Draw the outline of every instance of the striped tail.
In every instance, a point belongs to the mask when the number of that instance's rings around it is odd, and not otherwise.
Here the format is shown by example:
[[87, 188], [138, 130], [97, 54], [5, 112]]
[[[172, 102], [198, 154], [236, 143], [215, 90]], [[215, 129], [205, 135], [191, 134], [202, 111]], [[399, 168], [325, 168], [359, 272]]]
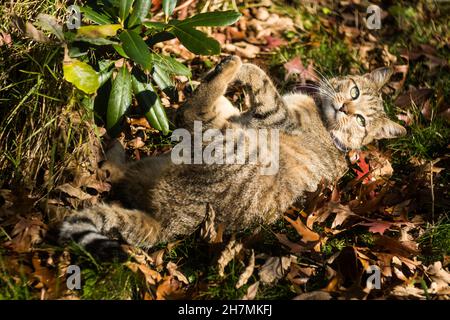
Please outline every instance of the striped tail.
[[88, 251], [101, 260], [106, 260], [117, 259], [122, 261], [127, 259], [127, 256], [121, 248], [121, 244], [125, 243], [145, 248], [151, 247], [158, 241], [160, 233], [160, 224], [155, 220], [142, 211], [125, 209], [117, 205], [111, 204], [112, 205], [102, 203], [83, 210], [75, 212], [65, 218], [61, 226], [59, 234], [59, 242], [62, 244], [73, 241], [84, 247]]

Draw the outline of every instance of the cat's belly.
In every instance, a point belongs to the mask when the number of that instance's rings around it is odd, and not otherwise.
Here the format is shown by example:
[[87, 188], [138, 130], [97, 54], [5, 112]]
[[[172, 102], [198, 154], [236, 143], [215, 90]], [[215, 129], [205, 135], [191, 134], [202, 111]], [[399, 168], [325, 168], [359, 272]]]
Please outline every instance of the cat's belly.
[[257, 166], [246, 166], [232, 165], [220, 170], [212, 167], [207, 170], [203, 168], [188, 168], [184, 170], [170, 172], [149, 193], [148, 199], [151, 203], [152, 213], [165, 229], [166, 237], [170, 238], [192, 232], [205, 218], [208, 203], [214, 208], [216, 219], [216, 224], [223, 224], [226, 231], [239, 231], [260, 224], [270, 224], [277, 220], [286, 209], [298, 198], [298, 194], [293, 193], [277, 176], [259, 176]]

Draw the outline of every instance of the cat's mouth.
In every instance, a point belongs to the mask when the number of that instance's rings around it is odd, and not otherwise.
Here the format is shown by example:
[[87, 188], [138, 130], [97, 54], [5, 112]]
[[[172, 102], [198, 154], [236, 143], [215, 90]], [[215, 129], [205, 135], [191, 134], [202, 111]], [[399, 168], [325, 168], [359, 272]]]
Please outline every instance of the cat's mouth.
[[336, 136], [333, 132], [330, 132], [330, 134], [335, 145], [341, 152], [348, 152], [350, 149], [346, 147], [344, 143], [339, 139]]

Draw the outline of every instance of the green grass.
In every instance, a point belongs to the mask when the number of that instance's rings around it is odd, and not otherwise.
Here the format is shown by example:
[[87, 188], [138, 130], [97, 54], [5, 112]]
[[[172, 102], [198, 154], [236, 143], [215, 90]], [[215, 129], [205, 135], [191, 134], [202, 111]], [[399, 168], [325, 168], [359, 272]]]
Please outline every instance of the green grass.
[[430, 225], [426, 232], [418, 239], [423, 251], [421, 258], [425, 263], [430, 263], [444, 259], [444, 256], [450, 256], [450, 225], [448, 217], [447, 219], [434, 225]]
[[14, 25], [12, 12], [26, 21], [33, 21], [39, 13], [51, 14], [61, 19], [65, 12], [65, 5], [60, 0], [5, 2], [0, 5], [0, 31], [11, 34], [13, 45], [0, 47], [0, 147], [0, 182], [3, 187], [26, 186], [36, 194], [41, 195], [51, 190], [54, 185], [62, 182], [68, 176], [67, 169], [69, 161], [84, 158], [78, 147], [86, 140], [90, 130], [85, 124], [87, 113], [83, 111], [76, 115], [82, 108], [79, 103], [72, 100], [73, 89], [62, 77], [62, 48], [58, 45], [53, 45], [37, 43], [23, 37]]
[[10, 272], [6, 269], [5, 264], [6, 261], [0, 253], [0, 300], [29, 300], [32, 296], [31, 292], [32, 290], [28, 284], [27, 278], [19, 271], [19, 276], [12, 276]]
[[142, 289], [146, 287], [145, 280], [130, 270], [129, 268], [122, 264], [112, 264], [104, 266], [99, 270], [88, 268], [82, 268], [82, 279], [83, 279], [80, 298], [92, 300], [118, 300], [139, 299], [143, 298]]
[[258, 288], [258, 292], [255, 299], [270, 300], [285, 300], [294, 298], [300, 292], [296, 292], [294, 287], [289, 281], [285, 279], [281, 279], [280, 281], [273, 285], [266, 285], [260, 284]]

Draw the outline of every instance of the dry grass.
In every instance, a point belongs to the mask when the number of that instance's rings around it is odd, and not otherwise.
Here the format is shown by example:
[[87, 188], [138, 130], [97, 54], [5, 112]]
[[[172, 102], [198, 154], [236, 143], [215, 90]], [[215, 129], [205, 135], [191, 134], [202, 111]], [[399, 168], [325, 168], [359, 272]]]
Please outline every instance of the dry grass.
[[36, 1], [13, 1], [0, 5], [0, 30], [12, 36], [12, 45], [0, 47], [0, 151], [0, 183], [3, 187], [26, 186], [36, 195], [51, 190], [53, 186], [61, 183], [67, 176], [66, 168], [70, 167], [69, 163], [80, 163], [85, 156], [82, 152], [82, 145], [90, 136], [91, 129], [88, 123], [91, 116], [73, 97], [74, 93], [70, 85], [62, 79], [62, 48], [57, 45], [41, 44], [25, 39], [14, 24], [13, 13], [27, 21], [33, 22], [37, 13], [48, 13], [61, 19], [65, 12], [63, 1], [42, 0]]

